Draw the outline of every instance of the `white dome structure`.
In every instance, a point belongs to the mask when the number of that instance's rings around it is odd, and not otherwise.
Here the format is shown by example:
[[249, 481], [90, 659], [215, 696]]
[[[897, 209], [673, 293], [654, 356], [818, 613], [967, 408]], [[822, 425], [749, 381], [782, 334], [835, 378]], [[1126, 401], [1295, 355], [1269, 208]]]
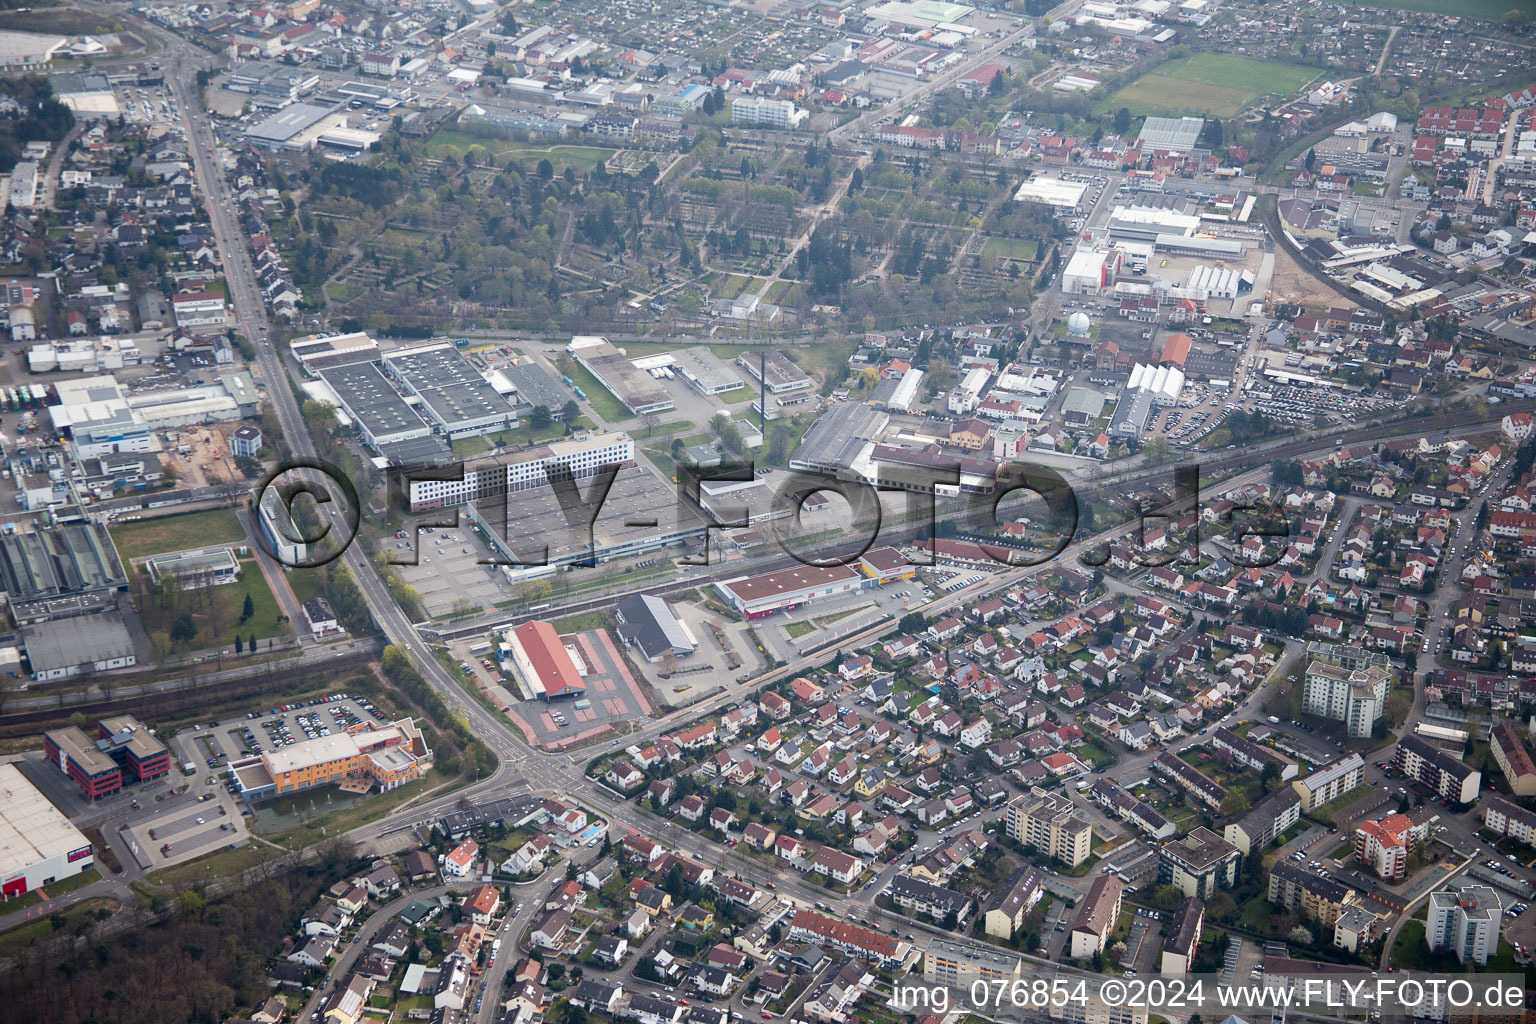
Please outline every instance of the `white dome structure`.
[[1069, 316], [1067, 323], [1069, 333], [1075, 336], [1087, 336], [1090, 332], [1090, 319], [1086, 313], [1077, 310]]

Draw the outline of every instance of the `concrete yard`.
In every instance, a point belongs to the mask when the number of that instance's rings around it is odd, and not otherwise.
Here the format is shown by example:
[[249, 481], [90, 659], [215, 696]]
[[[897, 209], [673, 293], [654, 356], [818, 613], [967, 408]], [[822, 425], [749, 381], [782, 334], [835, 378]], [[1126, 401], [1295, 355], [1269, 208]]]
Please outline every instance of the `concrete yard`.
[[401, 579], [417, 591], [428, 618], [439, 618], [465, 609], [461, 602], [468, 602], [470, 610], [482, 610], [508, 598], [509, 590], [497, 566], [488, 563], [496, 557], [468, 524], [452, 529], [423, 530], [417, 538], [390, 538], [387, 549], [393, 559], [417, 564], [399, 564], [395, 570]]
[[[663, 663], [651, 664], [636, 658], [639, 671], [654, 690], [661, 703], [669, 707], [683, 707], [698, 701], [711, 691], [731, 683], [744, 672], [755, 672], [763, 666], [763, 655], [754, 641], [746, 623], [733, 622], [691, 602], [673, 605], [674, 612], [687, 626], [700, 646], [690, 658], [675, 665], [668, 679], [660, 674], [668, 669]], [[740, 663], [733, 667], [730, 654], [735, 654]]]

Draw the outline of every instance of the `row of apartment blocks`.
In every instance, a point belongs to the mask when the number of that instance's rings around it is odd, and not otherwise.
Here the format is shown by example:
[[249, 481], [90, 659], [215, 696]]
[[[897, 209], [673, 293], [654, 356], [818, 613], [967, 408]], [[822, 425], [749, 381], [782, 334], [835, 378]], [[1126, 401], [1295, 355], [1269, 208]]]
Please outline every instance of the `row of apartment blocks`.
[[76, 725], [44, 733], [45, 758], [78, 785], [87, 798], [95, 800], [120, 791], [125, 782], [142, 782], [168, 775], [171, 763], [169, 750], [140, 722], [127, 715], [100, 720], [94, 740]]
[[1501, 722], [1492, 729], [1490, 751], [1495, 762], [1503, 773], [1511, 792], [1517, 796], [1536, 795], [1536, 764], [1515, 728], [1507, 722]]
[[[1035, 1011], [1038, 1019], [1061, 1020], [1067, 1024], [1148, 1024], [1149, 1012], [1145, 1005], [1111, 1005], [1100, 1000], [1094, 977], [1086, 975], [1052, 973], [1057, 969], [1026, 962], [1019, 956], [1001, 948], [936, 937], [930, 943], [923, 957], [923, 980], [929, 984], [941, 985], [968, 992], [975, 981], [983, 981], [993, 990], [1000, 981], [1006, 989], [1016, 980], [1031, 984], [1039, 978], [1048, 982], [1058, 976], [1074, 989], [1078, 980], [1088, 981], [1086, 999], [1049, 1000]], [[922, 1017], [924, 1006], [904, 1007]], [[1118, 908], [1118, 895], [1112, 902]]]

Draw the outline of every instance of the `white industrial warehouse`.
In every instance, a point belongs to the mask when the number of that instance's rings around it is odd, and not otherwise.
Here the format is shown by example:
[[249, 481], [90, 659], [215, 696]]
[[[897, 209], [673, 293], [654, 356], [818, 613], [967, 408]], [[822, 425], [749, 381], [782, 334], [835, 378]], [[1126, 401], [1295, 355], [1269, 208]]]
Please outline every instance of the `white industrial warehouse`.
[[1060, 209], [1076, 210], [1081, 206], [1088, 187], [1086, 183], [1047, 177], [1038, 177], [1020, 185], [1014, 196], [1015, 201], [1033, 201]]
[[1154, 404], [1164, 406], [1175, 406], [1181, 394], [1185, 379], [1184, 373], [1176, 367], [1158, 366], [1136, 363], [1126, 386], [1127, 392], [1141, 389], [1150, 392]]
[[93, 849], [89, 840], [10, 762], [0, 765], [0, 893], [8, 899], [85, 871], [94, 865]]

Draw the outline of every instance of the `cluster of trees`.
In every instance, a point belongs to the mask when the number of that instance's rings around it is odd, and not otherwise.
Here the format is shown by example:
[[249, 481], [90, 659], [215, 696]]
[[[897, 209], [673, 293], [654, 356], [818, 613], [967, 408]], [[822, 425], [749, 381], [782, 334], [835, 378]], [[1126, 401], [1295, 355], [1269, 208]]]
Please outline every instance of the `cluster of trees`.
[[436, 766], [446, 774], [474, 771], [481, 775], [488, 775], [496, 771], [497, 761], [493, 753], [473, 732], [464, 712], [449, 708], [436, 689], [426, 682], [405, 654], [394, 645], [385, 648], [380, 661], [380, 672], [422, 710], [427, 720], [441, 729], [458, 756], [448, 755], [436, 748]]
[[[366, 865], [347, 861], [338, 846], [326, 846], [317, 861], [267, 878], [218, 901], [209, 901], [198, 891], [184, 890], [154, 908], [124, 909], [118, 916], [136, 918], [118, 938], [84, 942], [72, 951], [57, 949], [21, 955], [14, 968], [0, 975], [0, 1000], [18, 1020], [114, 1021], [118, 1024], [158, 1024], [173, 1020], [218, 1021], [241, 1015], [236, 1010], [257, 1006], [272, 993], [262, 967], [328, 886]], [[154, 911], [169, 912], [159, 923], [150, 923]]]
[[35, 140], [57, 143], [66, 137], [75, 124], [73, 112], [55, 97], [47, 79], [41, 76], [28, 76], [20, 78], [0, 80], [0, 95], [8, 96], [20, 105], [21, 112], [0, 120], [0, 172], [9, 173], [20, 159], [26, 142]]
[[718, 255], [734, 257], [747, 257], [753, 255], [756, 248], [752, 235], [745, 226], [740, 226], [732, 234], [720, 229], [711, 230], [705, 236], [710, 251]]
[[393, 161], [366, 163], [347, 161], [343, 162], [328, 162], [321, 171], [315, 190], [315, 198], [336, 195], [355, 200], [374, 209], [381, 209], [393, 205], [401, 196], [405, 183], [405, 175], [400, 165]]
[[808, 278], [812, 296], [837, 296], [853, 277], [851, 247], [845, 242], [832, 238], [824, 226], [818, 226], [805, 246], [796, 254], [798, 267], [802, 278]]
[[[208, 636], [211, 644], [223, 643], [225, 631], [231, 624], [227, 622], [221, 587], [213, 584], [211, 580], [184, 579], [164, 574], [157, 583], [145, 572], [135, 578], [135, 604], [151, 636], [164, 632], [174, 651], [187, 651], [200, 634]], [[247, 591], [237, 626], [244, 626], [255, 613], [254, 602]], [[246, 642], [238, 631], [233, 638], [238, 652], [244, 649]], [[255, 651], [256, 639], [253, 632], [248, 643]]]
[[704, 114], [711, 116], [726, 109], [728, 103], [723, 87], [717, 85], [705, 98], [702, 107]]
[[583, 239], [595, 245], [617, 244], [622, 247], [623, 239], [611, 208], [604, 204], [596, 213], [584, 213], [577, 221], [577, 230]]
[[909, 227], [902, 230], [889, 265], [891, 272], [910, 278], [916, 278], [923, 284], [929, 284], [937, 276], [946, 272], [953, 255], [953, 245], [945, 238], [941, 240], [936, 250], [930, 252], [921, 233]]

